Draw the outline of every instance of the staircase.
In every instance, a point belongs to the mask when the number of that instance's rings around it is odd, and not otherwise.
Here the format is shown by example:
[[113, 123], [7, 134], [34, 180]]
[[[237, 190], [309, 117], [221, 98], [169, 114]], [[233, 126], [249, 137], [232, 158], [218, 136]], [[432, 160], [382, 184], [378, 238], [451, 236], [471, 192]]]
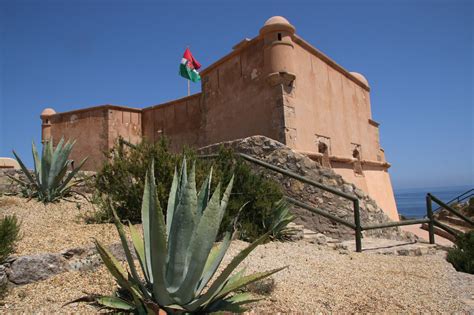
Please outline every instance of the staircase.
[[[442, 205], [433, 211], [433, 217], [449, 229], [457, 234], [467, 233], [468, 232], [474, 230], [474, 226], [472, 223], [474, 220], [474, 189], [470, 189]], [[435, 225], [434, 229], [434, 233], [450, 240], [454, 242], [456, 238], [453, 233], [449, 233], [445, 230]], [[420, 227], [425, 230], [429, 230], [429, 226], [425, 223]]]

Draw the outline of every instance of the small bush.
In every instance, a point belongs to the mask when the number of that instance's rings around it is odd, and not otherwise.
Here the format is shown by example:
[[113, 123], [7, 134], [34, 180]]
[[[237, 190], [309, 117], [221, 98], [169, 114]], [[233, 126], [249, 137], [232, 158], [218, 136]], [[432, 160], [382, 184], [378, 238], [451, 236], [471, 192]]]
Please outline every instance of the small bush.
[[[137, 223], [141, 221], [141, 202], [144, 186], [144, 180], [147, 168], [153, 158], [155, 162], [155, 173], [158, 195], [162, 209], [167, 209], [168, 189], [171, 185], [175, 167], [182, 161], [183, 154], [190, 161], [194, 160], [196, 169], [196, 180], [199, 188], [210, 168], [213, 167], [213, 188], [220, 181], [224, 183], [228, 182], [233, 174], [235, 174], [234, 189], [221, 225], [220, 236], [238, 214], [237, 227], [240, 239], [251, 241], [269, 230], [268, 221], [273, 215], [274, 204], [281, 199], [283, 195], [278, 183], [268, 179], [252, 170], [250, 166], [241, 159], [236, 157], [232, 150], [222, 148], [217, 158], [213, 159], [196, 159], [196, 153], [190, 149], [185, 149], [182, 154], [173, 154], [169, 149], [169, 141], [163, 138], [154, 144], [143, 141], [133, 149], [126, 146], [116, 145], [108, 155], [108, 160], [96, 177], [95, 186], [98, 192], [95, 199], [100, 208], [99, 212], [89, 216], [89, 221], [108, 222], [112, 221], [112, 215], [108, 209], [106, 199], [109, 198], [122, 219]], [[246, 205], [239, 211], [244, 203]], [[189, 162], [188, 168], [193, 163]]]
[[157, 179], [157, 186], [158, 196], [162, 209], [166, 209], [166, 205], [168, 198], [168, 194], [167, 190], [171, 185], [175, 166], [178, 161], [177, 157], [169, 151], [169, 146], [167, 140], [163, 138], [155, 144], [144, 141], [139, 144], [133, 149], [123, 145], [117, 145], [109, 152], [107, 161], [99, 172], [96, 177], [95, 186], [98, 192], [94, 199], [101, 209], [102, 213], [96, 214], [96, 218], [102, 221], [112, 221], [112, 214], [108, 208], [106, 198], [110, 199], [116, 209], [119, 216], [124, 219], [129, 220], [133, 223], [137, 223], [141, 221], [141, 204], [144, 187], [144, 180], [148, 166], [153, 158], [155, 161], [155, 176]]
[[456, 241], [456, 246], [448, 251], [447, 257], [447, 261], [451, 263], [457, 271], [465, 272], [467, 273], [474, 274], [474, 231], [470, 231], [459, 236]]
[[[220, 181], [224, 183], [229, 181], [232, 175], [235, 174], [235, 179], [233, 191], [221, 227], [221, 235], [234, 219], [238, 216], [237, 224], [238, 238], [243, 240], [250, 241], [254, 240], [271, 229], [271, 223], [275, 221], [275, 212], [279, 208], [275, 205], [282, 199], [283, 194], [279, 184], [272, 180], [265, 178], [262, 173], [256, 173], [244, 160], [234, 155], [233, 150], [221, 147], [217, 158], [210, 160], [199, 160], [198, 164], [202, 174], [212, 166], [215, 174], [213, 185], [215, 185]], [[202, 181], [205, 177], [199, 173], [198, 180]]]
[[15, 215], [7, 216], [0, 220], [0, 264], [7, 259], [9, 255], [13, 253], [15, 249], [15, 243], [19, 240], [20, 236], [20, 225]]

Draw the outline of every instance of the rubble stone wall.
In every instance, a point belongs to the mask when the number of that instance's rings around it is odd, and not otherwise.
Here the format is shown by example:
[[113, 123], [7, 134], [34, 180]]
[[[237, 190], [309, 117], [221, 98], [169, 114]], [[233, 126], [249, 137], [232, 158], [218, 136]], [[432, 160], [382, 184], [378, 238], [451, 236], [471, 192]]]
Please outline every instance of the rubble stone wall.
[[[198, 151], [203, 154], [216, 153], [221, 146], [230, 147], [237, 152], [248, 154], [279, 167], [309, 178], [324, 185], [358, 197], [360, 202], [361, 218], [362, 225], [381, 223], [391, 221], [374, 200], [353, 184], [346, 181], [331, 169], [322, 167], [316, 162], [304, 155], [300, 154], [281, 143], [263, 136], [254, 136], [243, 139], [220, 143], [202, 148]], [[352, 202], [336, 195], [267, 169], [250, 163], [255, 170], [280, 183], [286, 195], [328, 212], [350, 222], [354, 222], [353, 207]], [[321, 216], [293, 206], [292, 211], [297, 217], [295, 223], [304, 225], [308, 229], [323, 233], [329, 236], [341, 239], [354, 238], [354, 231], [340, 224], [335, 223]], [[397, 228], [390, 228], [367, 231], [363, 235], [396, 239], [402, 239], [406, 236]]]

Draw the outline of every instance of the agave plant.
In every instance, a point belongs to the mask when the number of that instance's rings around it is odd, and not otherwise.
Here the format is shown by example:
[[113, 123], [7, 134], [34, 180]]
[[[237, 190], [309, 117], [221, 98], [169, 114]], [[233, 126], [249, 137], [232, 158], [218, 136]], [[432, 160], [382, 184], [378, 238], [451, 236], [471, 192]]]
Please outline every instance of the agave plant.
[[[94, 301], [108, 308], [141, 314], [154, 313], [207, 313], [221, 311], [240, 312], [244, 311], [244, 305], [256, 301], [249, 293], [234, 293], [240, 288], [266, 277], [285, 267], [245, 276], [242, 270], [232, 275], [235, 269], [249, 254], [255, 247], [269, 238], [270, 232], [262, 236], [234, 257], [219, 275], [215, 274], [230, 244], [231, 232], [227, 233], [220, 244], [214, 244], [230, 195], [233, 183], [232, 177], [220, 200], [221, 183], [217, 186], [212, 196], [210, 187], [212, 170], [197, 194], [195, 180], [195, 167], [193, 166], [188, 177], [185, 158], [179, 173], [175, 171], [168, 202], [166, 221], [158, 200], [152, 163], [147, 173], [142, 203], [143, 240], [134, 225], [128, 224], [134, 250], [144, 278], [139, 275], [122, 225], [113, 208], [115, 222], [127, 260], [129, 273], [106, 248], [96, 241], [96, 247], [107, 268], [116, 280], [120, 288], [116, 296], [96, 297]], [[215, 278], [211, 285], [211, 278]]]
[[32, 151], [34, 162], [34, 175], [32, 175], [15, 151], [13, 153], [21, 168], [26, 177], [27, 181], [25, 181], [11, 177], [10, 178], [18, 182], [22, 185], [23, 194], [30, 198], [35, 198], [45, 203], [54, 202], [70, 194], [73, 188], [81, 182], [73, 179], [88, 158], [83, 159], [81, 163], [68, 174], [67, 172], [72, 162], [68, 157], [76, 141], [67, 141], [65, 144], [63, 137], [54, 150], [52, 141], [46, 141], [43, 146], [42, 155], [40, 160], [36, 145], [32, 142]]
[[269, 232], [271, 232], [270, 237], [271, 240], [275, 240], [286, 241], [290, 240], [296, 234], [298, 230], [294, 228], [288, 227], [288, 224], [292, 222], [296, 217], [290, 213], [290, 208], [287, 202], [283, 199], [282, 199], [276, 203], [272, 210], [272, 214], [269, 218], [267, 223], [265, 224]]

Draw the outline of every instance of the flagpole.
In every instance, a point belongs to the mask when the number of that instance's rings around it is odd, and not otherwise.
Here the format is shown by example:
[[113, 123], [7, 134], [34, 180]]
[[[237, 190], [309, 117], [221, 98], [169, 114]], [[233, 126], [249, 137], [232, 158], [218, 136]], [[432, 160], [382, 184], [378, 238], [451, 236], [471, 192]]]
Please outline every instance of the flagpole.
[[[187, 83], [187, 95], [190, 96], [190, 81], [188, 78]], [[189, 47], [189, 45], [186, 45], [186, 49], [190, 48]]]

